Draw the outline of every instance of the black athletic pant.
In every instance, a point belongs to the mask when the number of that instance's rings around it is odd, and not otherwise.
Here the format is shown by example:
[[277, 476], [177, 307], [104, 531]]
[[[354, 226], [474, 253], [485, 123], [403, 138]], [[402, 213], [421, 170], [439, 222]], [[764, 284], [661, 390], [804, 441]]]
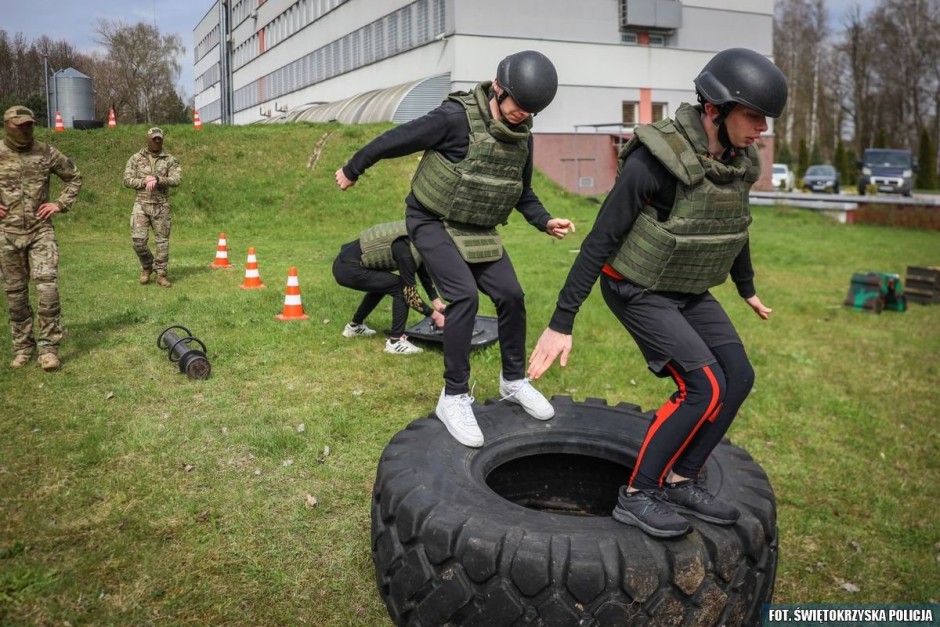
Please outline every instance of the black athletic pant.
[[409, 238], [419, 252], [439, 292], [447, 303], [443, 336], [445, 393], [451, 395], [469, 393], [471, 340], [479, 303], [479, 292], [484, 292], [495, 305], [498, 321], [498, 333], [503, 377], [507, 380], [523, 379], [525, 374], [526, 315], [523, 292], [507, 252], [499, 261], [471, 264], [464, 261], [439, 217], [409, 206], [406, 212], [406, 222]]
[[670, 469], [684, 477], [697, 477], [712, 450], [718, 445], [753, 386], [754, 373], [737, 332], [718, 301], [708, 293], [696, 295], [648, 291], [625, 280], [615, 280], [606, 275], [601, 278], [601, 290], [607, 305], [629, 332], [643, 353], [651, 370], [660, 376], [671, 376], [678, 389], [656, 413], [644, 439], [629, 485], [638, 489], [653, 489], [661, 486]]
[[408, 309], [399, 275], [388, 271], [364, 268], [359, 261], [347, 260], [337, 257], [332, 268], [334, 277], [339, 285], [366, 293], [352, 318], [353, 323], [362, 324], [386, 295], [392, 296], [392, 321], [390, 333], [391, 338], [399, 338], [406, 328], [408, 313]]

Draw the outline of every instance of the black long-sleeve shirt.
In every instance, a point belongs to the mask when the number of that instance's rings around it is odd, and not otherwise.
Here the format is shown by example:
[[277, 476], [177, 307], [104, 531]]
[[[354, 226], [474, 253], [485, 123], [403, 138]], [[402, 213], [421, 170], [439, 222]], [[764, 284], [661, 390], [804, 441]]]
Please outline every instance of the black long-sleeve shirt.
[[[393, 128], [374, 139], [354, 154], [343, 168], [344, 175], [351, 180], [356, 180], [370, 167], [382, 159], [400, 157], [430, 149], [438, 152], [452, 163], [460, 162], [465, 158], [469, 149], [470, 126], [466, 111], [459, 103], [447, 100], [440, 106], [421, 117]], [[529, 156], [523, 171], [523, 190], [515, 207], [529, 223], [543, 232], [551, 216], [531, 188], [533, 143], [530, 134], [528, 146]], [[415, 197], [412, 192], [406, 197], [406, 204], [410, 207], [429, 212]]]
[[[585, 238], [561, 291], [549, 327], [560, 333], [571, 334], [575, 317], [584, 301], [589, 295], [605, 264], [627, 235], [645, 204], [649, 204], [658, 211], [660, 219], [665, 219], [674, 204], [677, 180], [649, 151], [644, 145], [630, 155], [614, 185], [601, 207], [591, 231]], [[741, 298], [748, 298], [756, 293], [754, 285], [754, 275], [748, 243], [733, 262], [730, 274]]]

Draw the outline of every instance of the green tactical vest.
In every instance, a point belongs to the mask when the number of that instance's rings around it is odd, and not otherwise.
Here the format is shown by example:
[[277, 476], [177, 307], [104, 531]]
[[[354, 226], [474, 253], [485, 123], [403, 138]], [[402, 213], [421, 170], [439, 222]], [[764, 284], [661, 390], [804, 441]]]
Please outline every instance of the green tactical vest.
[[514, 130], [492, 117], [487, 96], [491, 83], [487, 82], [477, 86], [473, 92], [453, 92], [447, 99], [460, 103], [466, 110], [470, 126], [469, 147], [466, 157], [458, 163], [452, 163], [439, 153], [430, 149], [425, 152], [412, 180], [412, 190], [415, 196], [425, 207], [451, 221], [487, 227], [505, 223], [522, 193], [522, 174], [528, 158], [528, 143], [531, 118]]
[[[367, 268], [379, 270], [397, 270], [398, 268], [392, 253], [392, 244], [399, 238], [407, 235], [405, 220], [380, 224], [362, 230], [359, 239], [362, 254], [362, 265]], [[412, 255], [417, 265], [421, 264], [420, 256], [414, 246], [410, 245]]]
[[707, 137], [700, 123], [700, 110], [685, 103], [677, 111], [675, 119], [637, 127], [634, 138], [623, 148], [619, 156], [620, 170], [629, 154], [642, 144], [678, 179], [675, 201], [667, 220], [658, 222], [656, 209], [648, 205], [643, 208], [630, 232], [608, 262], [615, 270], [631, 281], [650, 290], [701, 293], [724, 282], [735, 259], [748, 241], [748, 227], [751, 221], [748, 197], [750, 188], [760, 175], [760, 165], [757, 150], [753, 145], [738, 153], [730, 165], [707, 157]]

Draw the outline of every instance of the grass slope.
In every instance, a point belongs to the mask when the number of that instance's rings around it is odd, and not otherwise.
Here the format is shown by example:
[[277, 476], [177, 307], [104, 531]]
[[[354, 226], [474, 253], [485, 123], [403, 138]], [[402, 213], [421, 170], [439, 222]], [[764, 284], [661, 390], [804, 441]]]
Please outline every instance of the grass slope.
[[[379, 338], [348, 340], [339, 335], [360, 295], [334, 285], [329, 267], [341, 244], [355, 238], [362, 227], [399, 218], [417, 156], [381, 162], [344, 194], [335, 187], [332, 174], [356, 149], [387, 126], [298, 125], [167, 127], [166, 146], [183, 164], [184, 184], [175, 192], [169, 290], [137, 285], [138, 265], [127, 233], [133, 193], [120, 185], [125, 161], [143, 145], [145, 126], [43, 135], [75, 160], [86, 177], [81, 199], [72, 213], [56, 218], [61, 257], [60, 282], [65, 327], [62, 372], [48, 375], [36, 367], [8, 369], [9, 337], [0, 338], [0, 618], [2, 624], [380, 625], [390, 623], [374, 585], [369, 536], [370, 491], [380, 453], [393, 433], [432, 410], [442, 384], [440, 351], [407, 358], [383, 354]], [[940, 307], [913, 306], [908, 313], [863, 314], [841, 306], [852, 272], [870, 270], [904, 273], [906, 265], [939, 265], [940, 233], [834, 224], [804, 211], [756, 208], [752, 237], [760, 295], [776, 311], [767, 323], [752, 314], [727, 284], [716, 290], [745, 339], [757, 373], [756, 388], [729, 434], [765, 467], [777, 492], [782, 537], [777, 602], [937, 602], [940, 525], [936, 520], [940, 359]], [[538, 386], [547, 393], [630, 401], [654, 409], [671, 390], [652, 375], [595, 290], [579, 315], [570, 365], [547, 374]], [[550, 317], [557, 292], [598, 208], [596, 200], [570, 196], [539, 175], [535, 187], [553, 215], [574, 218], [580, 231], [561, 243], [538, 233], [515, 216], [503, 232], [528, 298], [530, 348]], [[158, 333], [173, 323], [185, 325], [207, 345], [214, 376], [190, 382], [155, 344]], [[472, 354], [477, 398], [496, 397], [499, 358], [496, 346]], [[308, 321], [279, 322], [287, 271], [297, 269]], [[256, 248], [264, 290], [240, 291], [247, 248]], [[210, 269], [220, 232], [227, 233], [231, 270]], [[385, 302], [368, 321], [376, 329], [388, 327], [391, 310]], [[310, 167], [317, 145], [327, 132], [316, 167]]]

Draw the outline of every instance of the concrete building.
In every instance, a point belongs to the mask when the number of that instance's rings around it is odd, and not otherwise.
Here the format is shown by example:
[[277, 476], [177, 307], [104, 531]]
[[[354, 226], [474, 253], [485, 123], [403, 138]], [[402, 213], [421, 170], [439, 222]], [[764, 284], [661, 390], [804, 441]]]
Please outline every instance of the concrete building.
[[[747, 47], [772, 57], [773, 0], [454, 0], [217, 0], [195, 29], [195, 104], [203, 122], [241, 124], [296, 120], [358, 122], [411, 120], [438, 105], [447, 94], [493, 78], [499, 59], [519, 50], [534, 49], [546, 54], [557, 67], [560, 85], [553, 104], [537, 116], [534, 127], [536, 166], [569, 190], [584, 194], [605, 194], [614, 183], [617, 151], [636, 125], [670, 116], [682, 102], [694, 102], [693, 78], [715, 53], [727, 47]], [[763, 179], [757, 186], [769, 186], [774, 137], [770, 131], [761, 143]]]

